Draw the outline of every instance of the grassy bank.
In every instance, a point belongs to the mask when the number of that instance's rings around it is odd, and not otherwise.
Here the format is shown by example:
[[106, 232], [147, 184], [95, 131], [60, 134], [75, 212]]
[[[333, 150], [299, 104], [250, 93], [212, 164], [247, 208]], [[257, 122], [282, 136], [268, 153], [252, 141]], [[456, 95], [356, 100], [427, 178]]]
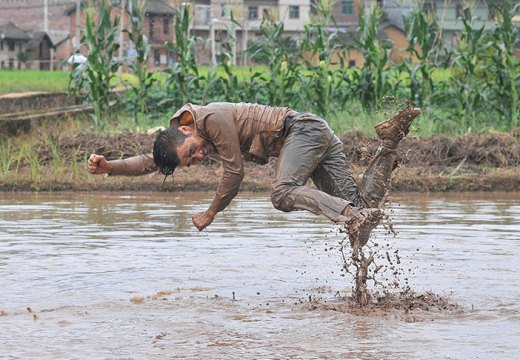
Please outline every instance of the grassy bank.
[[[220, 181], [221, 169], [218, 159], [211, 160], [202, 166], [181, 169], [163, 183], [164, 177], [159, 174], [135, 178], [91, 176], [86, 170], [86, 160], [91, 153], [103, 154], [109, 159], [119, 159], [148, 152], [152, 149], [155, 133], [119, 130], [102, 134], [90, 131], [79, 121], [71, 121], [67, 125], [51, 126], [38, 129], [34, 133], [12, 138], [3, 138], [0, 142], [0, 191], [59, 191], [63, 190], [78, 191], [155, 191], [214, 190]], [[457, 137], [436, 136], [424, 137], [409, 136], [400, 146], [401, 168], [394, 180], [394, 189], [401, 191], [430, 192], [445, 191], [520, 191], [520, 133], [495, 133], [484, 135], [468, 135]], [[374, 137], [358, 132], [348, 132], [342, 137], [345, 152], [357, 178], [367, 167], [371, 155], [375, 152], [378, 142]], [[269, 190], [272, 179], [274, 162], [264, 166], [246, 163], [246, 175], [242, 190], [263, 191]]]

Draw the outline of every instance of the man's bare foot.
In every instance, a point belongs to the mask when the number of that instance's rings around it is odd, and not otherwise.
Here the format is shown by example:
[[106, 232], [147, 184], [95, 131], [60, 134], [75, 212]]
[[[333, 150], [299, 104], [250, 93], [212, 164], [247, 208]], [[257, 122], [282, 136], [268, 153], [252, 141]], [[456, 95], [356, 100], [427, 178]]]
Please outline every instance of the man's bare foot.
[[364, 246], [368, 241], [371, 232], [379, 223], [383, 215], [382, 211], [377, 208], [357, 208], [349, 206], [343, 211], [342, 215], [346, 217], [345, 223], [351, 246], [356, 249]]
[[393, 117], [374, 126], [374, 129], [378, 136], [382, 140], [390, 140], [397, 143], [405, 137], [408, 133], [412, 122], [415, 118], [421, 114], [421, 109], [409, 106], [398, 114]]

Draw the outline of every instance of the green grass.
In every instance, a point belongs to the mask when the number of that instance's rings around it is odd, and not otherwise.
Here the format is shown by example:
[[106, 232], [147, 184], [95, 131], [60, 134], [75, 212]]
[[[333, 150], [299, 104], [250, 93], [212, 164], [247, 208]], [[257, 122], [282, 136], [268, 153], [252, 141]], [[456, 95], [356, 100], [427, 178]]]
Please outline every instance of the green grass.
[[46, 92], [67, 92], [69, 77], [69, 72], [57, 71], [33, 71], [23, 70], [19, 71], [15, 70], [0, 70], [0, 94], [4, 94], [18, 92], [45, 91]]
[[[68, 91], [69, 72], [65, 71], [41, 71], [19, 70], [0, 70], [0, 95], [5, 94], [19, 92], [44, 91], [51, 92], [64, 92]], [[247, 79], [257, 72], [264, 73], [267, 69], [263, 66], [244, 67], [238, 66], [233, 69], [239, 79]], [[435, 81], [447, 81], [450, 77], [450, 70], [445, 69], [435, 70]], [[210, 66], [203, 66], [199, 68], [201, 76], [207, 76]], [[133, 75], [129, 74], [123, 74], [123, 81], [135, 82]], [[225, 76], [225, 72], [222, 66], [217, 66], [217, 76], [221, 77]], [[163, 80], [165, 79], [160, 73], [156, 73], [156, 78]]]
[[[40, 91], [45, 92], [67, 92], [69, 80], [70, 72], [66, 71], [43, 71], [21, 70], [0, 70], [0, 95], [22, 92], [36, 92]], [[135, 77], [131, 74], [123, 74], [122, 77], [123, 81], [136, 82]], [[118, 81], [116, 77], [112, 82], [117, 85]]]

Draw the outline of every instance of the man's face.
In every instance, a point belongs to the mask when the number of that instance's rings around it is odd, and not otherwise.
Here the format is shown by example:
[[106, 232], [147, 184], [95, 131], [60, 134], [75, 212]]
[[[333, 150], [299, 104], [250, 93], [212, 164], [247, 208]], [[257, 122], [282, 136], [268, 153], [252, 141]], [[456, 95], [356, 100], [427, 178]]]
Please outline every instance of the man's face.
[[188, 136], [182, 144], [177, 147], [177, 154], [179, 158], [180, 162], [179, 166], [185, 166], [196, 165], [201, 164], [203, 159], [207, 156], [216, 152], [215, 147], [210, 143], [201, 137], [195, 134], [191, 134], [193, 135]]

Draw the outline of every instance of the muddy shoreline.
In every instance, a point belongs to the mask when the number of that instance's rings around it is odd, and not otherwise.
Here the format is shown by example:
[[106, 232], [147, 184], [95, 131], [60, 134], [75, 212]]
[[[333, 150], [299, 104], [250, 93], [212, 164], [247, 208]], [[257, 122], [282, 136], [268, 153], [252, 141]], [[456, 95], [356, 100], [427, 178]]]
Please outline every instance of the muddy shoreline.
[[[62, 169], [58, 171], [52, 167], [56, 164], [56, 156], [49, 145], [48, 137], [43, 137], [34, 144], [41, 170], [35, 171], [29, 160], [20, 159], [19, 163], [12, 162], [11, 167], [16, 169], [0, 176], [0, 191], [8, 192], [31, 191], [212, 191], [217, 187], [222, 172], [218, 158], [209, 159], [204, 165], [176, 171], [175, 176], [165, 179], [160, 173], [138, 177], [104, 177], [87, 175], [85, 164], [90, 153], [104, 154], [108, 159], [124, 158], [148, 152], [152, 148], [155, 134], [128, 133], [102, 137], [86, 134], [52, 138], [52, 143], [56, 144]], [[520, 132], [485, 135], [468, 135], [457, 137], [436, 136], [419, 138], [411, 137], [404, 140], [399, 149], [401, 165], [393, 181], [393, 192], [417, 192], [520, 191]], [[356, 132], [343, 134], [342, 139], [348, 159], [357, 179], [364, 171], [377, 147], [377, 139]], [[241, 191], [269, 191], [274, 172], [275, 158], [268, 165], [261, 166], [245, 161], [246, 176], [241, 186]], [[21, 146], [16, 138], [11, 141], [11, 153], [16, 153], [17, 146]]]

